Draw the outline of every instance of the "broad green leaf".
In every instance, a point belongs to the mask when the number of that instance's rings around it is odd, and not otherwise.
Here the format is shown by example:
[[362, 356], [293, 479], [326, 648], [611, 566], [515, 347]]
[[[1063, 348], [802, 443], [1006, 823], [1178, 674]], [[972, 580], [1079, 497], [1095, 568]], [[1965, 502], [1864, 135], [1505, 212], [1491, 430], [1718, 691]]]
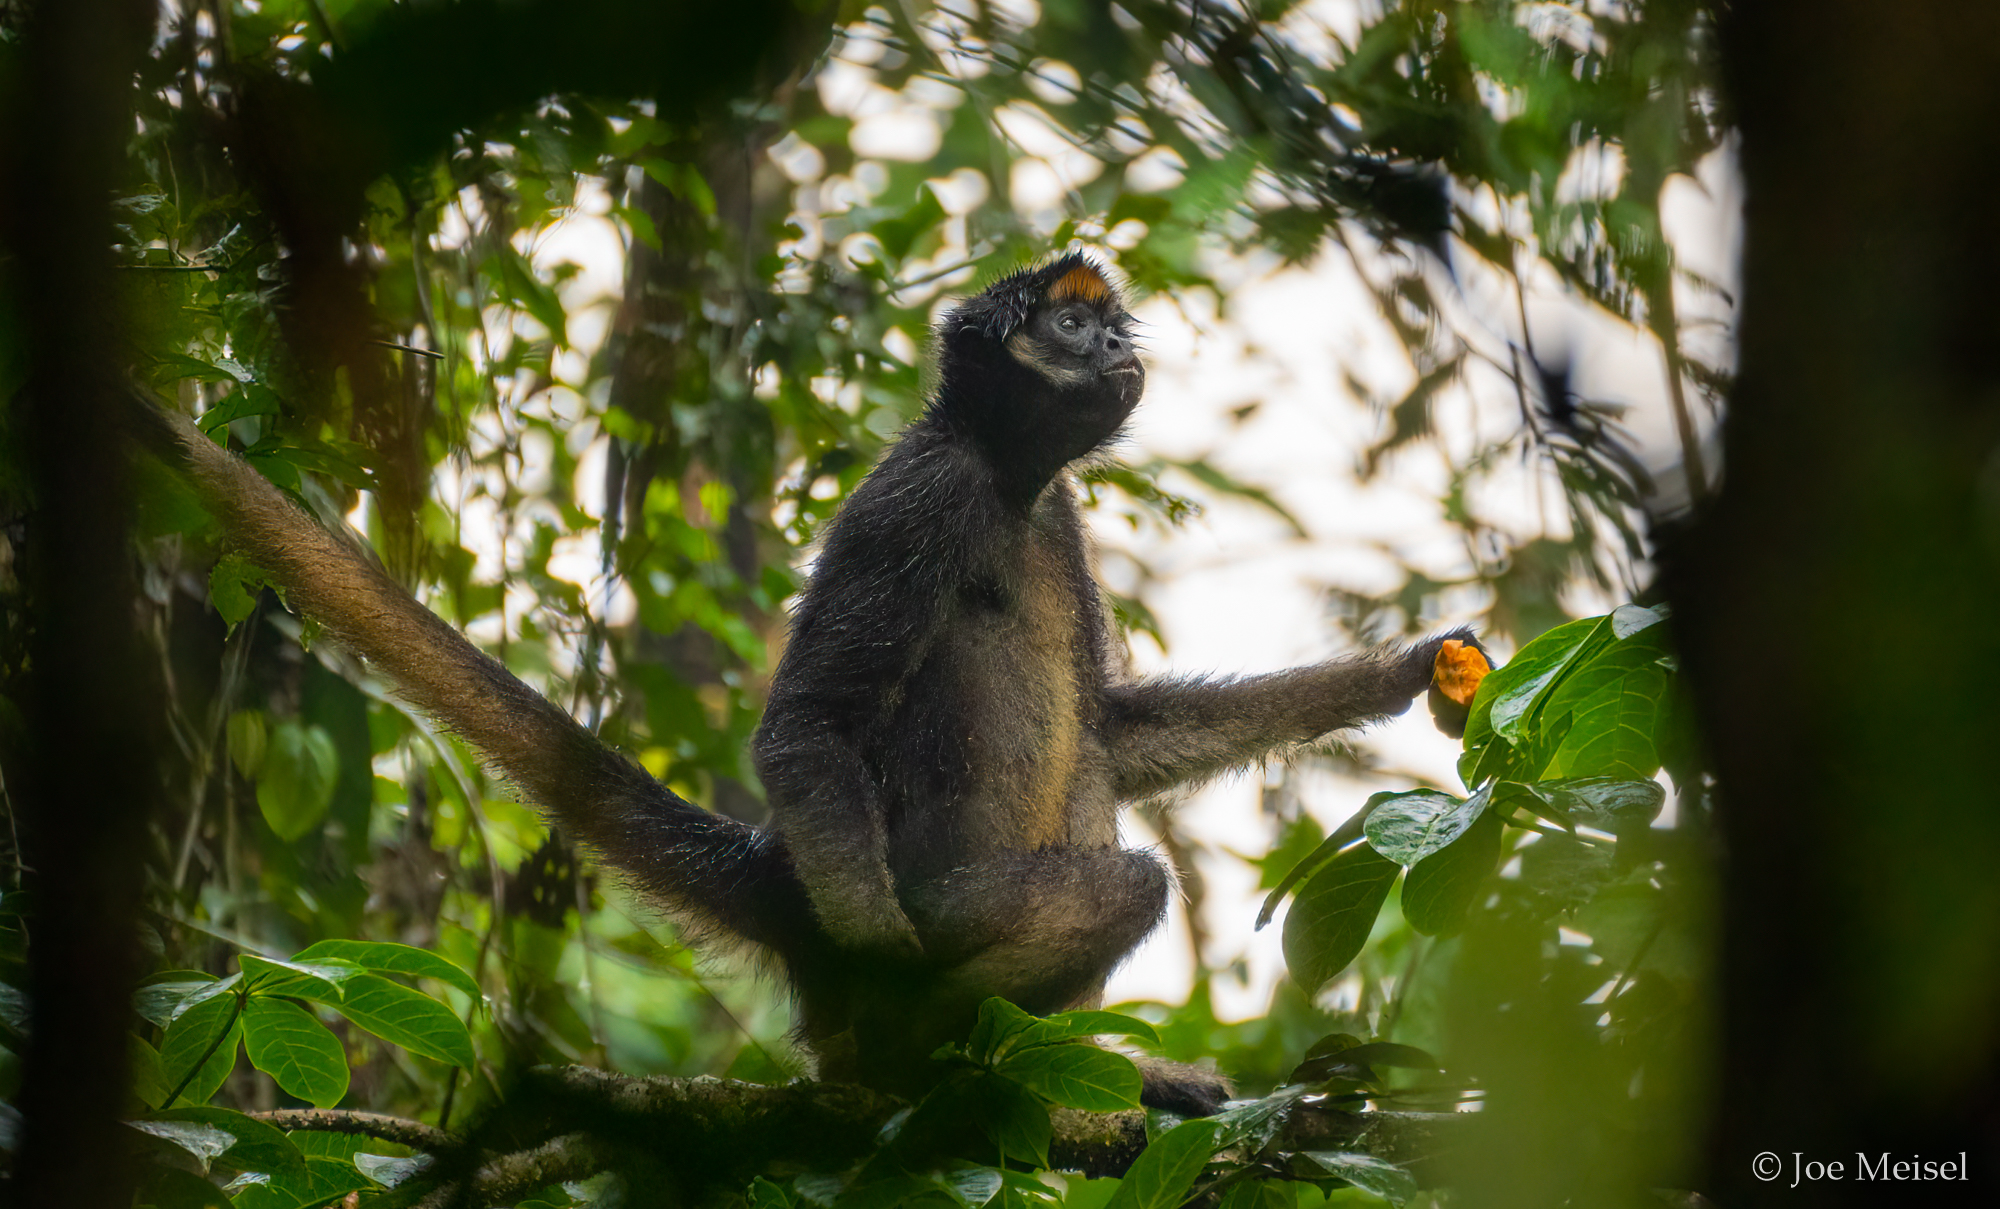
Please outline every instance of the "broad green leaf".
[[1403, 913], [1413, 929], [1428, 936], [1449, 936], [1461, 927], [1467, 914], [1496, 865], [1502, 842], [1503, 825], [1497, 813], [1488, 809], [1462, 836], [1413, 865], [1403, 885], [1401, 901]]
[[194, 1157], [203, 1172], [208, 1171], [212, 1163], [237, 1143], [236, 1136], [223, 1129], [203, 1124], [178, 1121], [135, 1120], [126, 1122], [130, 1127], [176, 1145]]
[[219, 1107], [194, 1106], [170, 1109], [151, 1114], [145, 1119], [146, 1123], [194, 1124], [222, 1131], [233, 1138], [233, 1142], [219, 1157], [218, 1161], [234, 1170], [266, 1172], [278, 1179], [291, 1180], [305, 1175], [304, 1159], [294, 1144], [278, 1128], [238, 1111]]
[[991, 1201], [1000, 1190], [1004, 1182], [1001, 1171], [988, 1167], [977, 1166], [943, 1173], [938, 1178], [956, 1200], [967, 1206], [979, 1206]]
[[1508, 663], [1488, 674], [1481, 682], [1468, 719], [1464, 746], [1468, 752], [1494, 735], [1519, 743], [1525, 736], [1523, 727], [1542, 695], [1561, 679], [1579, 657], [1596, 645], [1596, 640], [1610, 632], [1606, 618], [1579, 619], [1551, 629], [1528, 643]]
[[261, 768], [268, 743], [268, 715], [262, 710], [237, 710], [230, 715], [226, 728], [231, 762], [240, 774], [247, 778], [254, 778]]
[[1189, 1120], [1154, 1139], [1123, 1176], [1116, 1192], [1108, 1203], [1107, 1209], [1178, 1209], [1212, 1155], [1220, 1126], [1209, 1120]]
[[231, 630], [254, 613], [257, 596], [268, 580], [266, 574], [240, 555], [230, 554], [217, 561], [209, 576], [209, 596], [217, 611]]
[[415, 977], [432, 978], [458, 989], [476, 1002], [482, 998], [478, 984], [466, 970], [443, 956], [423, 949], [392, 942], [339, 939], [331, 939], [318, 942], [295, 955], [294, 960], [304, 962], [319, 959], [330, 959], [348, 962], [366, 969]]
[[1569, 910], [1589, 901], [1610, 877], [1613, 857], [1610, 848], [1558, 835], [1543, 835], [1521, 850], [1521, 882], [1560, 910]]
[[372, 973], [361, 973], [343, 983], [343, 997], [321, 997], [301, 991], [302, 996], [324, 1003], [374, 1035], [418, 1054], [469, 1070], [475, 1061], [470, 1035], [463, 1023], [444, 1004], [424, 994]]
[[1215, 1143], [1216, 1149], [1242, 1147], [1254, 1152], [1269, 1144], [1285, 1121], [1289, 1112], [1304, 1093], [1304, 1088], [1295, 1086], [1278, 1090], [1258, 1100], [1232, 1107], [1207, 1119], [1217, 1124], [1220, 1129]]
[[349, 1081], [348, 1060], [337, 1038], [313, 1015], [289, 1000], [253, 996], [244, 1010], [242, 1026], [245, 1051], [256, 1068], [272, 1076], [281, 1089], [320, 1108], [332, 1107], [345, 1095]]
[[781, 1187], [762, 1176], [758, 1176], [753, 1179], [749, 1192], [749, 1201], [751, 1209], [791, 1209], [793, 1202]]
[[161, 1059], [169, 1090], [186, 1084], [175, 1103], [200, 1105], [213, 1095], [234, 1067], [241, 1030], [238, 997], [234, 994], [220, 994], [204, 1000], [182, 1013], [166, 1030], [161, 1047]]
[[1616, 607], [1610, 616], [1613, 636], [1622, 641], [1665, 620], [1669, 611], [1666, 605], [1647, 607], [1629, 604]]
[[1279, 906], [1295, 886], [1332, 859], [1353, 840], [1353, 836], [1337, 832], [1321, 842], [1282, 877], [1267, 896], [1260, 908], [1255, 927], [1260, 930], [1270, 921]]
[[1299, 1195], [1296, 1184], [1288, 1181], [1270, 1180], [1253, 1180], [1233, 1185], [1222, 1201], [1219, 1209], [1296, 1209]]
[[559, 298], [554, 289], [537, 278], [528, 262], [512, 249], [502, 246], [480, 264], [480, 272], [493, 280], [503, 296], [531, 316], [546, 329], [557, 346], [567, 346], [566, 316]]
[[204, 433], [214, 434], [217, 429], [235, 420], [254, 415], [277, 415], [281, 412], [280, 400], [274, 391], [261, 384], [252, 383], [242, 386], [226, 398], [205, 410], [195, 421]]
[[1014, 1040], [1037, 1022], [1035, 1017], [1002, 998], [992, 996], [981, 1004], [978, 1020], [968, 1040], [968, 1052], [975, 1062], [990, 1063], [1003, 1056]]
[[1436, 790], [1421, 789], [1388, 796], [1371, 811], [1363, 829], [1370, 845], [1382, 855], [1407, 867], [1454, 842], [1487, 810], [1488, 796], [1483, 790], [1464, 800]]
[[301, 838], [319, 824], [331, 803], [338, 772], [338, 755], [332, 736], [322, 727], [285, 719], [272, 728], [256, 792], [260, 813], [281, 839], [290, 842]]
[[1137, 1107], [1142, 1081], [1139, 1071], [1129, 1058], [1083, 1042], [1017, 1048], [996, 1068], [1001, 1073], [1056, 1104], [1092, 1112], [1108, 1112]]
[[1579, 777], [1508, 786], [1508, 797], [1565, 826], [1580, 824], [1620, 835], [1648, 827], [1664, 806], [1665, 790], [1655, 781], [1606, 777]]
[[1148, 1022], [1124, 1014], [1099, 1010], [1081, 1010], [1056, 1014], [1036, 1021], [1011, 1039], [1011, 1048], [1015, 1049], [1101, 1035], [1112, 1035], [1136, 1037], [1147, 1043], [1157, 1045], [1160, 1040], [1156, 1028]]
[[356, 966], [265, 958], [250, 954], [241, 954], [237, 960], [252, 994], [309, 995], [307, 991], [298, 988], [311, 987], [310, 996], [330, 995], [338, 999], [342, 982], [364, 971]]
[[374, 1187], [371, 1181], [360, 1173], [350, 1160], [307, 1155], [305, 1159], [306, 1172], [302, 1178], [248, 1187], [239, 1192], [231, 1203], [231, 1209], [317, 1209], [321, 1206], [337, 1207], [346, 1193]]
[[1364, 1153], [1309, 1151], [1301, 1153], [1326, 1173], [1346, 1181], [1395, 1205], [1402, 1205], [1415, 1196], [1418, 1190], [1414, 1177], [1404, 1169], [1375, 1156]]
[[192, 1007], [234, 988], [241, 981], [238, 974], [222, 980], [201, 971], [175, 970], [156, 974], [136, 990], [134, 996], [135, 1010], [148, 1021], [163, 1029]]
[[[1591, 695], [1574, 704], [1569, 730], [1541, 773], [1546, 778], [1596, 777], [1635, 780], [1647, 779], [1659, 771], [1660, 763], [1653, 739], [1667, 682], [1666, 673], [1655, 665], [1631, 669], [1600, 685]], [[1588, 673], [1580, 673], [1571, 683], [1584, 683]]]
[[353, 1166], [369, 1179], [387, 1187], [396, 1187], [430, 1167], [435, 1160], [430, 1156], [421, 1154], [409, 1157], [401, 1157], [359, 1152], [353, 1156]]
[[216, 1184], [191, 1172], [157, 1164], [148, 1164], [138, 1194], [137, 1203], [157, 1209], [241, 1209], [243, 1202], [233, 1200]]
[[1360, 843], [1329, 862], [1307, 882], [1292, 905], [1284, 925], [1283, 946], [1289, 970], [1304, 991], [1311, 996], [1349, 964], [1362, 948], [1402, 866], [1376, 852], [1368, 843]]
[[1044, 1104], [1025, 1088], [1009, 1079], [985, 1074], [968, 1085], [968, 1103], [973, 1120], [1006, 1158], [1018, 1161], [1031, 1161], [1042, 1168], [1048, 1165], [1048, 1149], [1052, 1136], [1052, 1126]]
[[160, 1053], [142, 1038], [128, 1033], [128, 1048], [130, 1056], [130, 1088], [134, 1096], [148, 1108], [159, 1108], [173, 1087], [166, 1079], [166, 1071]]

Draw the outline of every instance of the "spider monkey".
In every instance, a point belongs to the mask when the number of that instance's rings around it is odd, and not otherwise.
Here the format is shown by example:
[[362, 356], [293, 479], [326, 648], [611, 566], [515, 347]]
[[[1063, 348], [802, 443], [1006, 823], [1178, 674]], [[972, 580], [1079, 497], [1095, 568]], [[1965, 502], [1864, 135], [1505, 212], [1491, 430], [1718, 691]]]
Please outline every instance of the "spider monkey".
[[[708, 813], [672, 793], [413, 600], [351, 541], [325, 530], [248, 466], [179, 419], [153, 414], [154, 445], [187, 469], [229, 536], [308, 614], [486, 756], [523, 793], [702, 940], [746, 943], [775, 957], [790, 980], [820, 1074], [911, 1094], [933, 1077], [929, 1054], [968, 1031], [981, 1001], [997, 994], [1038, 1015], [1098, 1001], [1108, 973], [1163, 920], [1174, 877], [1157, 855], [1117, 844], [1119, 806], [1404, 709], [1429, 686], [1441, 637], [1256, 677], [1131, 679], [1097, 583], [1068, 468], [1113, 440], [1140, 399], [1145, 376], [1119, 294], [1097, 263], [1073, 253], [1006, 277], [949, 312], [936, 332], [941, 374], [933, 398], [831, 520], [814, 570], [796, 606], [752, 753], [772, 810], [765, 828]], [[1188, 1113], [1215, 1112], [1229, 1092], [1217, 1075], [1177, 1064], [1144, 1061], [1145, 1103]]]

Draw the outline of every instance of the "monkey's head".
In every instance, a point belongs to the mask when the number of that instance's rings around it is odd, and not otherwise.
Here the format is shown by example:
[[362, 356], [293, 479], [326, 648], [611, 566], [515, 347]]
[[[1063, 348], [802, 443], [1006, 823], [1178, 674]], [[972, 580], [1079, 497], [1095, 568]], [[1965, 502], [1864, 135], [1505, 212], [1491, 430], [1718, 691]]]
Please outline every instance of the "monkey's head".
[[1097, 449], [1115, 436], [1142, 396], [1145, 374], [1132, 340], [1132, 322], [1104, 268], [1080, 253], [1069, 253], [1042, 266], [1011, 274], [947, 313], [939, 332], [941, 378], [934, 407], [948, 422], [974, 435], [1002, 470], [1047, 478], [1071, 461]]

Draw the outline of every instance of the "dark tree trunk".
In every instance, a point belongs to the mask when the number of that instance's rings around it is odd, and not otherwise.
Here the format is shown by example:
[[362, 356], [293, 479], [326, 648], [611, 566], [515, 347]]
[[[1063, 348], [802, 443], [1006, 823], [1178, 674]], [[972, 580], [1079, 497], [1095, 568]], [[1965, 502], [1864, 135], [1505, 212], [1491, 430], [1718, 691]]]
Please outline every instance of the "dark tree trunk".
[[[1669, 584], [1720, 787], [1719, 816], [1725, 848], [1719, 1100], [1707, 1190], [1722, 1205], [1931, 1203], [1952, 1191], [2000, 1188], [2000, 795], [1995, 789], [2000, 633], [2000, 96], [2000, 7], [1984, 4], [1790, 1], [1733, 5], [1723, 33], [1730, 93], [1741, 123], [1747, 211], [1740, 378], [1724, 428], [1725, 482], [1713, 509], [1668, 554]], [[1890, 1185], [1858, 1178], [1857, 1157], [1953, 1161], [1968, 1151], [1970, 1183]], [[1843, 1179], [1792, 1188], [1794, 1155], [1844, 1164]], [[1757, 1179], [1752, 1160], [1768, 1150], [1783, 1162], [1777, 1179]]]
[[158, 708], [137, 634], [123, 451], [111, 442], [123, 357], [115, 339], [111, 204], [120, 158], [132, 131], [131, 90], [157, 8], [150, 0], [67, 0], [41, 4], [9, 56], [0, 141], [0, 237], [5, 240], [10, 340], [28, 381], [10, 402], [9, 422], [32, 493], [24, 580], [30, 625], [23, 731], [10, 735], [7, 769], [34, 904], [29, 919], [30, 1037], [17, 1104], [24, 1117], [20, 1151], [5, 1193], [14, 1204], [123, 1208], [133, 1200], [126, 1156], [132, 1140], [117, 1122], [127, 1097], [127, 1035], [139, 950], [140, 853], [148, 804], [160, 791], [149, 730]]

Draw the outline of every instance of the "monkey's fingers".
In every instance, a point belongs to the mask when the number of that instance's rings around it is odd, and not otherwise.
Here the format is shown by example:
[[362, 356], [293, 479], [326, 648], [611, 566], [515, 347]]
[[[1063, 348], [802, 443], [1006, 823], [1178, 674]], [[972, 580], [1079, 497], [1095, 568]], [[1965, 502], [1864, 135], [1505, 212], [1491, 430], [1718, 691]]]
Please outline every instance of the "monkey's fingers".
[[1435, 659], [1433, 678], [1428, 697], [1428, 703], [1436, 727], [1449, 738], [1463, 737], [1471, 705], [1480, 682], [1492, 667], [1484, 653], [1474, 642], [1448, 639], [1441, 643]]

